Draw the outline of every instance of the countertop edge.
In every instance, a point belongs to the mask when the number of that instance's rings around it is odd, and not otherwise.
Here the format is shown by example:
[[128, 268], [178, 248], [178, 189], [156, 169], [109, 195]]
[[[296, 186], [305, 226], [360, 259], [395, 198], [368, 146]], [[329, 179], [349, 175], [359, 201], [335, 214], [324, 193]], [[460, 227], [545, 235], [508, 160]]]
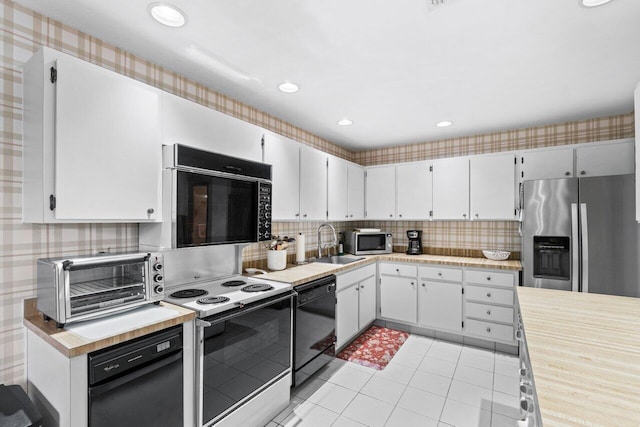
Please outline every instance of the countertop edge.
[[[36, 298], [30, 298], [23, 301], [24, 310], [23, 325], [68, 358], [74, 357], [108, 347], [155, 332], [193, 320], [196, 316], [196, 312], [165, 302], [160, 302], [159, 306], [177, 311], [179, 314], [174, 317], [140, 327], [135, 327], [131, 330], [93, 341], [88, 340], [64, 329], [58, 329], [53, 321], [45, 322], [41, 314], [36, 308]], [[72, 341], [77, 341], [77, 344], [68, 344]]]

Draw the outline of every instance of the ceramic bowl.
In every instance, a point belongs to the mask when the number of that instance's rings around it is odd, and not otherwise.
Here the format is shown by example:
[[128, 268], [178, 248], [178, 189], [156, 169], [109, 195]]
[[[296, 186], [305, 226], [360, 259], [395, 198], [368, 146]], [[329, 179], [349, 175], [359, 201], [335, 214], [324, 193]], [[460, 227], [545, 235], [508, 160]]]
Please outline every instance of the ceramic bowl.
[[510, 251], [492, 250], [484, 250], [482, 251], [485, 257], [491, 260], [501, 261], [504, 260], [508, 259], [510, 255]]

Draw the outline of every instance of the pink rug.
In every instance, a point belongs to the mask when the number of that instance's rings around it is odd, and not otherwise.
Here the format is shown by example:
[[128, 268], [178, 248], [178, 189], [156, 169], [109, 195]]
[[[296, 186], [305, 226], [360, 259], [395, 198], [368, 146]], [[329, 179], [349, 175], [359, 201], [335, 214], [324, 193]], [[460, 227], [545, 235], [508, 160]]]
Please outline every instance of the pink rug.
[[388, 364], [407, 339], [410, 333], [373, 325], [369, 328], [337, 355], [338, 358], [379, 370], [384, 369]]

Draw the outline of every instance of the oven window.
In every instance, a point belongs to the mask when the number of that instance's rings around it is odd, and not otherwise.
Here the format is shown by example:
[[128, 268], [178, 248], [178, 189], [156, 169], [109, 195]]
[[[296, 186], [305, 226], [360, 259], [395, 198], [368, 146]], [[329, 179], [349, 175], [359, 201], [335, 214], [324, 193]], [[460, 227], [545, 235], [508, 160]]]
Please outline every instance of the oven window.
[[380, 234], [371, 234], [361, 235], [363, 234], [357, 236], [357, 251], [385, 250], [386, 246], [386, 234], [382, 233]]
[[206, 423], [222, 414], [258, 389], [274, 380], [291, 367], [291, 298], [251, 311], [242, 313], [230, 320], [212, 324], [212, 326], [204, 328], [203, 395], [203, 421]]
[[257, 183], [210, 176], [186, 172], [177, 172], [177, 247], [183, 247], [207, 244], [235, 243], [257, 241]]

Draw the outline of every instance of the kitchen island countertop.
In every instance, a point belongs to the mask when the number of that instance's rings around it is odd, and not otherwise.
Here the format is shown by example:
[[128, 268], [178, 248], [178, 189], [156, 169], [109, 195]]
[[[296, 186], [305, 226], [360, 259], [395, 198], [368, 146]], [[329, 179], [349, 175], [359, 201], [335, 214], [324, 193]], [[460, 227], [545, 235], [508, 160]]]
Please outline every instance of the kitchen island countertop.
[[[473, 267], [519, 271], [522, 267], [520, 261], [513, 260], [501, 261], [494, 261], [483, 258], [479, 258], [433, 255], [409, 255], [402, 253], [392, 253], [392, 254], [360, 256], [364, 259], [345, 265], [329, 264], [312, 262], [302, 265], [288, 265], [285, 270], [270, 272], [266, 275], [258, 277], [270, 280], [289, 283], [295, 286], [303, 284], [315, 279], [331, 274], [336, 274], [379, 261], [406, 262], [425, 264], [435, 264], [462, 267]], [[345, 256], [352, 257], [350, 254]]]
[[[152, 304], [139, 308], [148, 312], [164, 310], [161, 319], [153, 320], [151, 315], [147, 320], [139, 321], [123, 326], [121, 320], [126, 320], [128, 314], [136, 315], [136, 309], [112, 316], [91, 321], [70, 324], [62, 329], [57, 329], [55, 321], [45, 322], [41, 314], [36, 307], [36, 298], [24, 299], [24, 316], [23, 323], [26, 327], [67, 357], [74, 357], [114, 345], [195, 319], [196, 312], [165, 302], [160, 302], [159, 307]], [[86, 331], [84, 334], [77, 331]]]
[[640, 426], [640, 299], [636, 298], [523, 287], [517, 287], [517, 293], [538, 400], [544, 426]]

